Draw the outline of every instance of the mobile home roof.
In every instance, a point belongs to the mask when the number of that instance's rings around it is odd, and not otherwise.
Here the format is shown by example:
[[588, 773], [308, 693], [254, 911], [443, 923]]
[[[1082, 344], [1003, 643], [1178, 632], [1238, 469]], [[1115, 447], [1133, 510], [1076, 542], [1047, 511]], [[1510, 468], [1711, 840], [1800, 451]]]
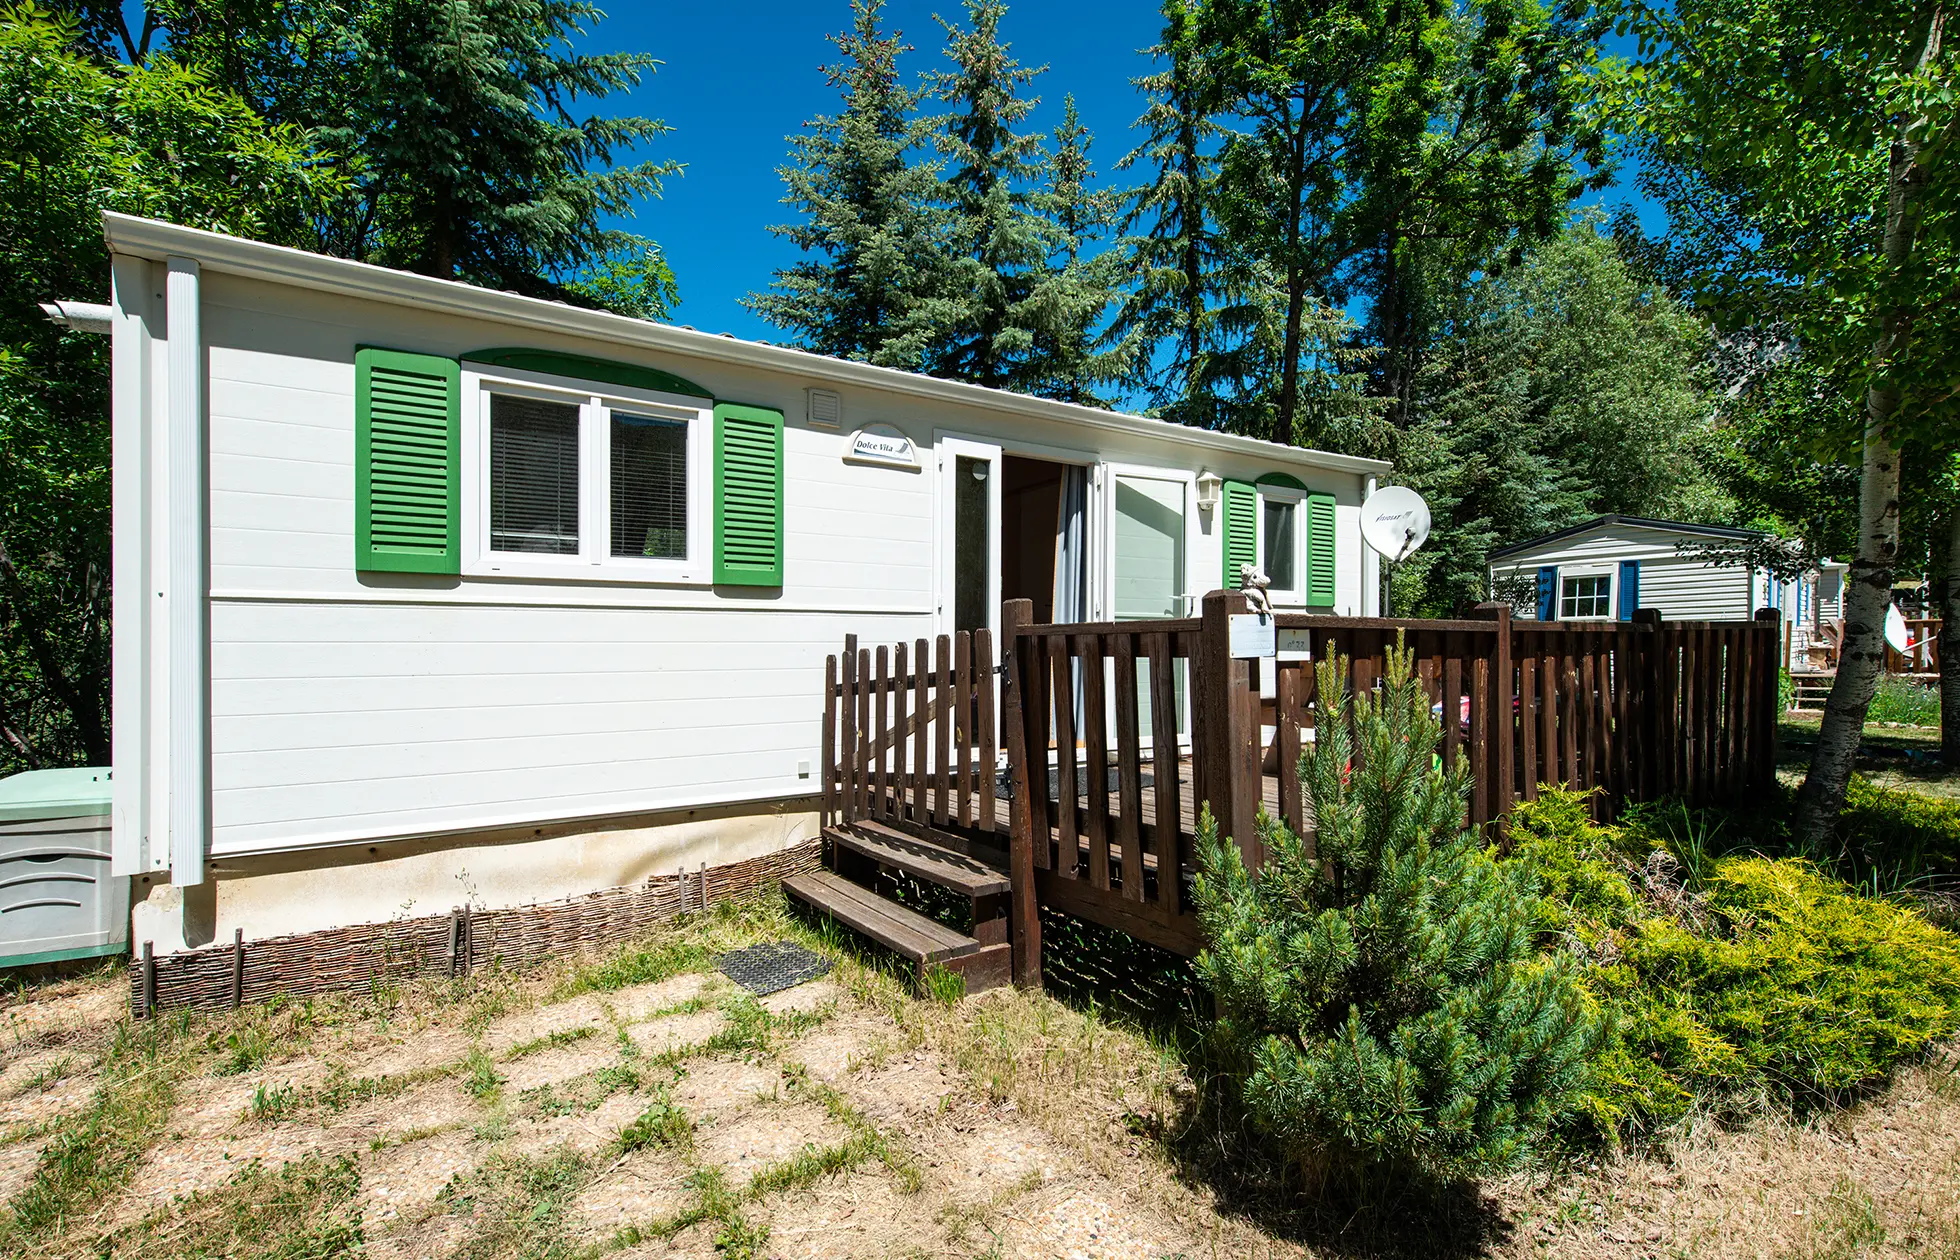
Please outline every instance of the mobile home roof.
[[1763, 537], [1762, 531], [1614, 514], [1609, 514], [1548, 534], [1493, 550], [1487, 556], [1491, 562], [1526, 552], [1607, 526], [1620, 525], [1731, 540], [1749, 540]]
[[1384, 461], [1281, 445], [1263, 440], [1193, 428], [1154, 418], [1111, 412], [643, 320], [302, 251], [105, 210], [101, 218], [110, 252], [161, 261], [173, 256], [194, 259], [202, 269], [429, 310], [496, 319], [512, 325], [599, 338], [621, 345], [798, 374], [809, 379], [854, 385], [1049, 420], [1081, 428], [1141, 433], [1175, 442], [1272, 461], [1361, 474], [1386, 473], [1392, 465]]

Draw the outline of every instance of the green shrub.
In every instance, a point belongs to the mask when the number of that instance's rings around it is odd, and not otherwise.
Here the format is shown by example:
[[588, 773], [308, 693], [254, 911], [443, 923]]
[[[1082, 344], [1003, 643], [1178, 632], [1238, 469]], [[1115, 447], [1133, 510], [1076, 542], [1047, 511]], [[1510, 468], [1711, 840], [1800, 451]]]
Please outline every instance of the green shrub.
[[1891, 722], [1919, 725], [1937, 725], [1940, 721], [1940, 703], [1938, 689], [1933, 686], [1920, 684], [1896, 675], [1886, 674], [1881, 676], [1866, 715], [1867, 722]]
[[1680, 846], [1684, 830], [1666, 811], [1649, 811], [1627, 827], [1596, 827], [1578, 794], [1542, 789], [1539, 801], [1521, 805], [1512, 818], [1510, 859], [1536, 874], [1552, 905], [1540, 913], [1541, 949], [1587, 956], [1584, 986], [1613, 1013], [1613, 1027], [1576, 1114], [1605, 1137], [1663, 1125], [1698, 1107], [1718, 1111], [1764, 1096], [1799, 1107], [1837, 1101], [1886, 1077], [1898, 1064], [1960, 1029], [1960, 939], [1933, 926], [1911, 908], [1862, 894], [1803, 860], [1742, 854], [1709, 858], [1697, 883], [1663, 837]]
[[1320, 665], [1317, 741], [1301, 759], [1300, 773], [1318, 828], [1316, 857], [1283, 824], [1259, 820], [1266, 861], [1257, 875], [1249, 875], [1236, 848], [1202, 815], [1196, 903], [1209, 945], [1195, 966], [1218, 1000], [1218, 1040], [1250, 1116], [1315, 1183], [1334, 1168], [1361, 1180], [1417, 1172], [1446, 1179], [1514, 1166], [1540, 1140], [1549, 1122], [1570, 1107], [1602, 1032], [1599, 1018], [1574, 979], [1574, 959], [1538, 955], [1532, 940], [1542, 912], [1528, 867], [1494, 861], [1466, 825], [1467, 759], [1448, 775], [1433, 765], [1440, 731], [1407, 652], [1391, 652], [1383, 691], [1352, 700], [1352, 734], [1345, 659]]
[[1844, 805], [1836, 826], [1843, 852], [1857, 863], [1860, 875], [1871, 870], [1891, 876], [1891, 883], [1904, 883], [1919, 875], [1960, 874], [1960, 801], [1936, 798], [1923, 793], [1885, 788], [1854, 774], [1849, 784]]

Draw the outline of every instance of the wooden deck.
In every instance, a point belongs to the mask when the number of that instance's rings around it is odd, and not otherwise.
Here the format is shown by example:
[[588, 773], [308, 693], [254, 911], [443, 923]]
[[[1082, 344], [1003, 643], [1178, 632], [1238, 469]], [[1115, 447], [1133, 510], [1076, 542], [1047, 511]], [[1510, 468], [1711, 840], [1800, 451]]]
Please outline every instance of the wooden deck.
[[1012, 890], [1011, 938], [1017, 983], [1040, 983], [1040, 909], [1044, 904], [1189, 956], [1202, 946], [1188, 893], [1200, 801], [1254, 870], [1265, 860], [1254, 823], [1260, 807], [1311, 841], [1311, 815], [1293, 768], [1321, 715], [1314, 662], [1342, 661], [1344, 691], [1357, 696], [1377, 687], [1387, 654], [1401, 641], [1442, 719], [1439, 752], [1448, 765], [1468, 762], [1470, 823], [1493, 826], [1546, 782], [1593, 793], [1594, 812], [1606, 819], [1625, 803], [1677, 795], [1696, 800], [1758, 789], [1773, 772], [1780, 625], [1770, 611], [1747, 623], [1666, 623], [1644, 610], [1631, 622], [1513, 622], [1508, 606], [1488, 605], [1458, 622], [1287, 615], [1276, 618], [1286, 654], [1256, 664], [1230, 655], [1229, 618], [1244, 612], [1244, 596], [1214, 591], [1199, 617], [1163, 621], [1030, 625], [1025, 600], [1004, 606], [1001, 654], [986, 630], [868, 650], [851, 641], [827, 666], [823, 755], [825, 824], [878, 824], [1005, 867]]

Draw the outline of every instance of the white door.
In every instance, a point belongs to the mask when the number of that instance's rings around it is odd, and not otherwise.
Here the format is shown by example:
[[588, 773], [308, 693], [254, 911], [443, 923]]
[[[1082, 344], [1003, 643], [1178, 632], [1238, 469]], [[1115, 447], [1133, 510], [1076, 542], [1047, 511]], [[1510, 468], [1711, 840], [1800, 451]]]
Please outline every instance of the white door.
[[1000, 602], [1000, 518], [1001, 448], [996, 444], [943, 436], [938, 441], [940, 485], [939, 522], [939, 556], [935, 626], [942, 633], [989, 628], [998, 642]]
[[[1114, 620], [1177, 618], [1184, 614], [1186, 566], [1186, 481], [1118, 473], [1113, 479], [1112, 512], [1113, 523], [1112, 572]], [[1139, 727], [1147, 741], [1152, 727], [1148, 664], [1138, 661]], [[1185, 729], [1182, 670], [1177, 683], [1180, 731]]]

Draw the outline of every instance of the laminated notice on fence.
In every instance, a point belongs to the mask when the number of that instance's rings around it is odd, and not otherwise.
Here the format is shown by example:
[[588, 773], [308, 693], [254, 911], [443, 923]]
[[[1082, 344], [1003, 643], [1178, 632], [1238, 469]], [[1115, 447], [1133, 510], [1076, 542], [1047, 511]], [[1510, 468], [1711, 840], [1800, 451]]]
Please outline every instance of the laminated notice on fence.
[[1276, 655], [1276, 622], [1272, 616], [1264, 614], [1231, 614], [1228, 620], [1228, 639], [1230, 654], [1233, 658], [1270, 658]]

